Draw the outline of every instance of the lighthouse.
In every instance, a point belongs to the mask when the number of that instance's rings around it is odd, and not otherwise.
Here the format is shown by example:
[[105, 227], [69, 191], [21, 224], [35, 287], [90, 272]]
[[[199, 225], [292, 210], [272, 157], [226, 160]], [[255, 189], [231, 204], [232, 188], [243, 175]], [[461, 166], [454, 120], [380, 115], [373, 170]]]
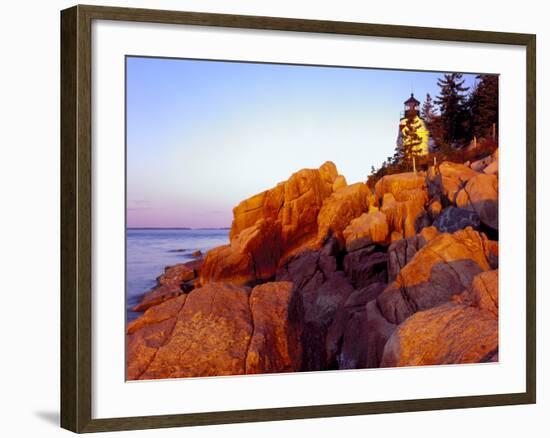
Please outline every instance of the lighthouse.
[[415, 98], [413, 93], [411, 93], [410, 97], [404, 101], [404, 109], [401, 115], [399, 125], [397, 141], [397, 147], [402, 149], [404, 144], [406, 144], [412, 134], [408, 130], [414, 130], [414, 132], [420, 139], [420, 143], [414, 146], [414, 155], [419, 156], [428, 154], [430, 147], [430, 134], [425, 122], [420, 115], [420, 102]]

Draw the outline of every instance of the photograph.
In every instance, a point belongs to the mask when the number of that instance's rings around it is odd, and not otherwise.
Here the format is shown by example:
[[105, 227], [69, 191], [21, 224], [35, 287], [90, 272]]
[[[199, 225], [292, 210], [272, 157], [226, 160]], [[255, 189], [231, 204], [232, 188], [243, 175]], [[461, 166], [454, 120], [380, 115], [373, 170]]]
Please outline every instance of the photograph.
[[137, 380], [498, 362], [498, 229], [499, 75], [476, 72], [444, 72], [126, 56], [126, 379]]

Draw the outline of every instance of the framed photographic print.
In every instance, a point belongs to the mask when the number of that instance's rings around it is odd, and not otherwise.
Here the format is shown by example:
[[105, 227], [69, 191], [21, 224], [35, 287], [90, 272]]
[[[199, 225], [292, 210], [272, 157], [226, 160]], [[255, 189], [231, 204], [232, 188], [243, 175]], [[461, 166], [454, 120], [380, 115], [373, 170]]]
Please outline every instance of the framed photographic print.
[[61, 426], [77, 432], [135, 429], [535, 403], [535, 35], [296, 19], [86, 6], [76, 6], [61, 12], [62, 225]]

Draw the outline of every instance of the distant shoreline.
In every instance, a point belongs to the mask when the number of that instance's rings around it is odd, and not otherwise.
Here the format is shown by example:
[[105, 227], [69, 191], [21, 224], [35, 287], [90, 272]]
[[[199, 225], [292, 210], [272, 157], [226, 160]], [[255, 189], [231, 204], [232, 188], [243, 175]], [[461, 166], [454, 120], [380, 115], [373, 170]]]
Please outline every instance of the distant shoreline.
[[229, 230], [232, 228], [230, 227], [209, 227], [201, 228], [179, 227], [126, 227], [127, 230]]

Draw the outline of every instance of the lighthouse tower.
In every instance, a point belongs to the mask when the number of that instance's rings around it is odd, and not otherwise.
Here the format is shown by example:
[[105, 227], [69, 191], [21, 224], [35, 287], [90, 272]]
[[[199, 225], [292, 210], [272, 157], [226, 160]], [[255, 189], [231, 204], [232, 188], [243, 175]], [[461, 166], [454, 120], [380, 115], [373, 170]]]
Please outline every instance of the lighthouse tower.
[[402, 148], [407, 139], [407, 132], [406, 128], [407, 122], [410, 119], [415, 129], [416, 134], [420, 137], [421, 143], [415, 147], [416, 155], [424, 155], [428, 154], [430, 147], [430, 134], [423, 119], [420, 116], [420, 102], [415, 98], [413, 93], [411, 93], [410, 97], [404, 101], [404, 110], [401, 115], [400, 120], [397, 141], [397, 147]]

